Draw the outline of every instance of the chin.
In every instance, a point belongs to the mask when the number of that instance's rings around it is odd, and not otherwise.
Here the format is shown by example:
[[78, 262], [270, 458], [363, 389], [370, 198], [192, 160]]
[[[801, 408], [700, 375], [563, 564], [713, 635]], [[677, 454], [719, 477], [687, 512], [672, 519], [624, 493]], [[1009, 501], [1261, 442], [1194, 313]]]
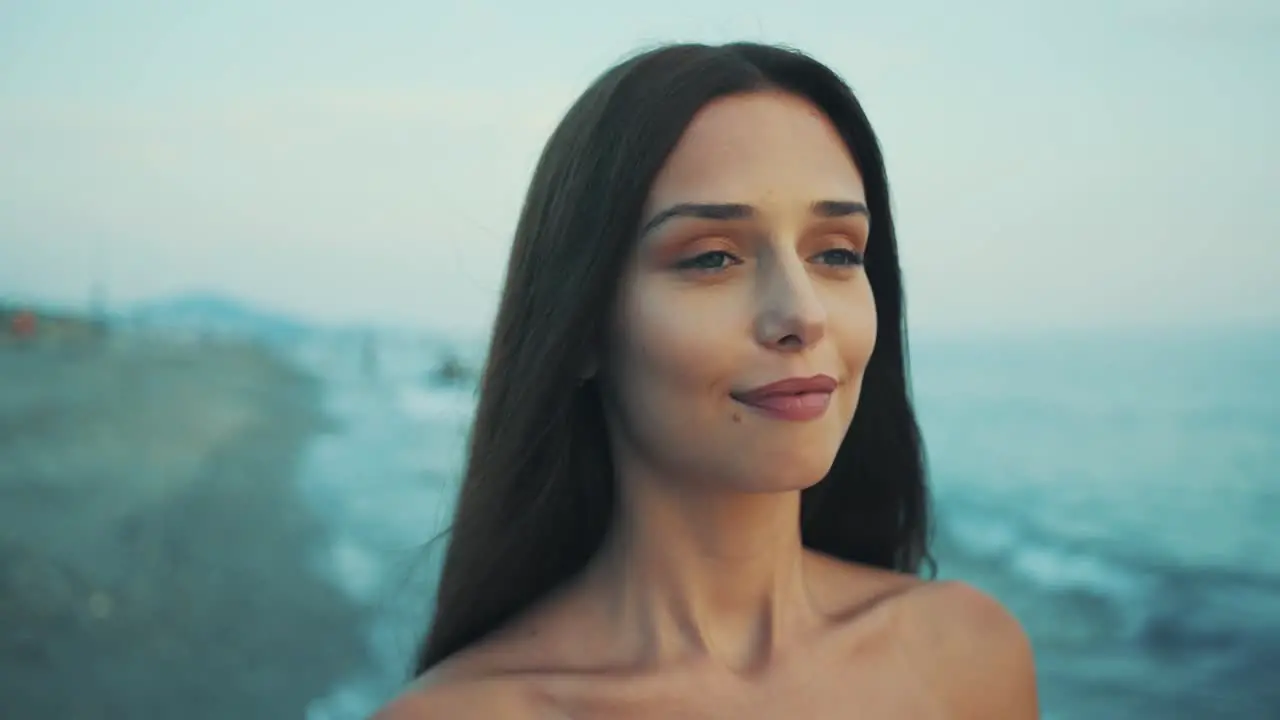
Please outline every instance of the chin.
[[829, 452], [812, 452], [808, 454], [793, 452], [782, 458], [777, 457], [763, 458], [749, 454], [743, 458], [748, 464], [736, 474], [739, 480], [736, 484], [745, 492], [774, 493], [800, 491], [816, 485], [824, 479], [833, 465], [837, 447]]

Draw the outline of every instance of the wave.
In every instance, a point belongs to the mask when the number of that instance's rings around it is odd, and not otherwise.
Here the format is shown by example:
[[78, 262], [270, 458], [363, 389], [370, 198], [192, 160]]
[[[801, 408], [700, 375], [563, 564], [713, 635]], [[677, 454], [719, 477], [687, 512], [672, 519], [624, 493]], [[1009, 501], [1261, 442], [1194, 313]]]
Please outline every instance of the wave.
[[1268, 677], [1280, 663], [1280, 577], [1253, 569], [1177, 564], [1166, 558], [1143, 555], [1138, 547], [1110, 547], [1050, 534], [1006, 512], [967, 498], [952, 498], [941, 507], [937, 549], [944, 575], [964, 578], [990, 589], [1024, 619], [1040, 654], [1052, 659], [1051, 673], [1059, 676], [1086, 675], [1105, 665], [1115, 678], [1123, 677], [1120, 666], [1131, 671], [1130, 684], [1152, 683], [1152, 677], [1183, 678], [1183, 682], [1237, 692], [1240, 697], [1280, 702], [1275, 685]]

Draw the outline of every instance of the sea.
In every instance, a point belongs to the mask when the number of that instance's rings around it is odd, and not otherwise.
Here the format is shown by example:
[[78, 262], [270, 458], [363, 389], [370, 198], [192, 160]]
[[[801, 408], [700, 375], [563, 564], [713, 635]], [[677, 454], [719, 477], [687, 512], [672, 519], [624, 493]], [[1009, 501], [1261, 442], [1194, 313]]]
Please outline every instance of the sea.
[[[926, 444], [936, 510], [935, 549], [939, 577], [963, 579], [997, 596], [1019, 617], [1033, 640], [1043, 716], [1052, 720], [1280, 718], [1280, 330], [1187, 330], [913, 339], [912, 384]], [[370, 664], [310, 703], [307, 720], [357, 720], [393, 696], [405, 684], [416, 644], [425, 628], [445, 540], [438, 537], [452, 510], [475, 400], [475, 386], [437, 384], [430, 373], [447, 356], [477, 368], [485, 352], [481, 342], [410, 336], [377, 337], [376, 368], [365, 352], [366, 339], [317, 335], [289, 350], [301, 365], [323, 380], [334, 429], [314, 440], [299, 480], [302, 492], [330, 530], [330, 543], [315, 552], [315, 570], [368, 609]]]

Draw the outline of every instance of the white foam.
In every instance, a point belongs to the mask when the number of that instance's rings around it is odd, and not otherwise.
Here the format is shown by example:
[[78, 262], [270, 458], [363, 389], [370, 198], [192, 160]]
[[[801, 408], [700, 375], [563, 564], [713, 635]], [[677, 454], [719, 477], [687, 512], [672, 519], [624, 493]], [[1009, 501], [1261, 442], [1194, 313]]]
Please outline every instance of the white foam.
[[464, 436], [475, 404], [472, 391], [465, 389], [430, 389], [421, 384], [429, 358], [418, 368], [413, 367], [411, 352], [388, 363], [382, 375], [370, 377], [343, 347], [318, 343], [298, 349], [297, 359], [326, 383], [325, 406], [338, 428], [313, 440], [299, 481], [302, 494], [329, 529], [330, 542], [317, 556], [319, 574], [373, 614], [365, 635], [372, 665], [341, 681], [307, 707], [307, 720], [361, 720], [399, 691], [407, 680], [417, 642], [425, 628], [439, 558], [428, 557], [425, 544], [436, 536], [450, 509], [455, 477], [461, 470]]
[[326, 575], [354, 600], [363, 604], [373, 603], [376, 594], [383, 584], [383, 574], [381, 564], [367, 546], [362, 546], [354, 538], [347, 536], [339, 536], [331, 545], [329, 549]]
[[1028, 544], [1014, 552], [1012, 562], [1014, 569], [1049, 589], [1074, 588], [1093, 589], [1128, 595], [1141, 591], [1142, 587], [1135, 576], [1096, 557], [1035, 544]]
[[456, 422], [469, 420], [474, 410], [475, 402], [475, 394], [468, 388], [426, 388], [413, 384], [408, 384], [401, 387], [397, 391], [400, 409], [412, 418], [422, 421], [451, 421]]
[[1119, 564], [1088, 552], [1074, 551], [1062, 544], [1066, 539], [1050, 542], [1045, 536], [1004, 517], [998, 512], [956, 502], [951, 505], [946, 526], [951, 537], [965, 552], [1007, 565], [1024, 577], [1048, 590], [1076, 589], [1099, 592], [1108, 596], [1132, 597], [1147, 590], [1147, 584], [1142, 576]]
[[1018, 530], [1010, 523], [991, 518], [982, 518], [967, 514], [959, 514], [949, 518], [948, 528], [954, 538], [969, 551], [982, 555], [992, 555], [1005, 553], [1016, 547], [1018, 540]]

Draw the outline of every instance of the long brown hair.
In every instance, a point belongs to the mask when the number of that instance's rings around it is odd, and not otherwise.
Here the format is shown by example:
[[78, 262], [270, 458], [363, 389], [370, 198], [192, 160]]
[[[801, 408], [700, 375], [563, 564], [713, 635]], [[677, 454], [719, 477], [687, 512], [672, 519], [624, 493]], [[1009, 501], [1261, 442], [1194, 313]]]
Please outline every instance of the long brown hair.
[[909, 395], [903, 292], [888, 186], [880, 148], [864, 112], [849, 87], [828, 67], [794, 50], [742, 43], [721, 46], [669, 45], [640, 54], [603, 73], [576, 101], [549, 140], [538, 163], [517, 227], [470, 440], [469, 460], [454, 516], [431, 624], [415, 664], [418, 674], [489, 634], [584, 568], [604, 539], [614, 512], [613, 470], [598, 387], [579, 381], [584, 359], [605, 348], [619, 281], [632, 248], [651, 183], [696, 113], [716, 98], [766, 89], [785, 91], [807, 99], [826, 114], [847, 145], [861, 173], [873, 222], [865, 263], [877, 310], [878, 340], [864, 377], [859, 407], [829, 475], [802, 494], [802, 538], [807, 546], [853, 562], [913, 573], [928, 564], [929, 512], [922, 444]]

